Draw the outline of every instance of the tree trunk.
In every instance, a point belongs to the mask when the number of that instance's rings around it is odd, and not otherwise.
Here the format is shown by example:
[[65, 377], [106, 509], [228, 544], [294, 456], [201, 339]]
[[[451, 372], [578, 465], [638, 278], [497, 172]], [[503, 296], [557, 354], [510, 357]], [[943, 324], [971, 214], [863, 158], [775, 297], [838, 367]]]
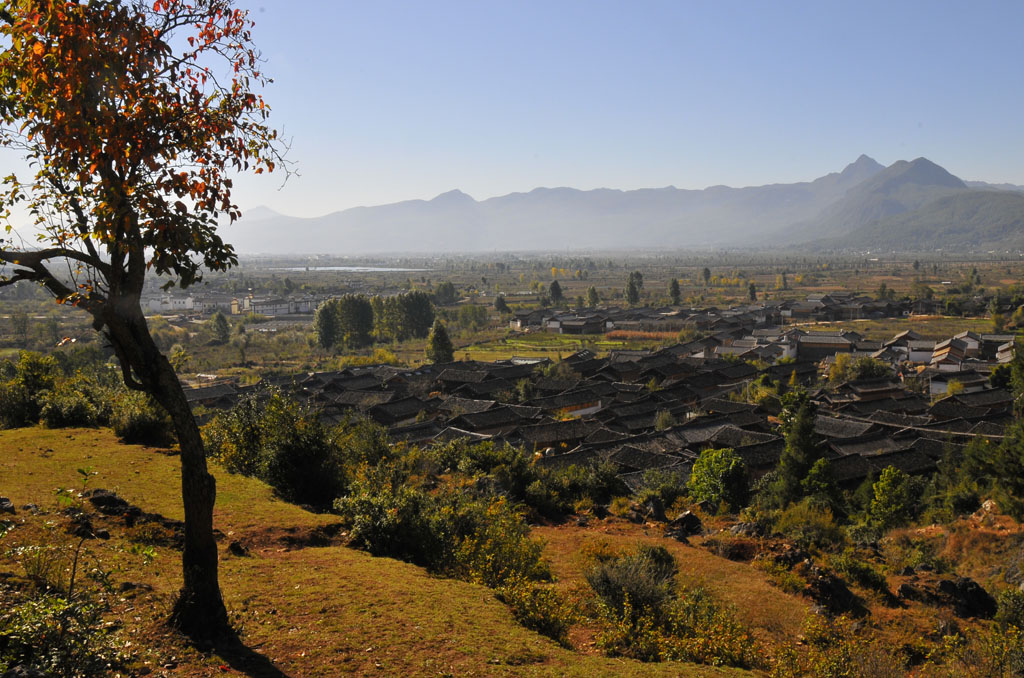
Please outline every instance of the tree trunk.
[[135, 376], [125, 373], [126, 383], [136, 377], [138, 382], [135, 386], [152, 395], [171, 417], [179, 443], [185, 530], [183, 556], [183, 584], [169, 621], [172, 626], [197, 641], [207, 643], [214, 641], [230, 630], [227, 613], [220, 591], [218, 579], [218, 552], [213, 530], [213, 511], [216, 492], [215, 479], [207, 470], [206, 457], [201, 435], [174, 369], [153, 341], [139, 304], [124, 299], [118, 308], [118, 312], [105, 314], [104, 319], [108, 335], [122, 364], [127, 363]]
[[220, 636], [229, 628], [227, 612], [220, 591], [218, 577], [218, 552], [213, 530], [213, 511], [216, 493], [215, 479], [207, 470], [205, 452], [199, 430], [176, 375], [168, 360], [162, 354], [158, 356], [160, 393], [155, 395], [171, 416], [179, 439], [183, 503], [185, 515], [185, 537], [183, 555], [183, 585], [171, 615], [171, 624], [193, 639], [210, 641]]

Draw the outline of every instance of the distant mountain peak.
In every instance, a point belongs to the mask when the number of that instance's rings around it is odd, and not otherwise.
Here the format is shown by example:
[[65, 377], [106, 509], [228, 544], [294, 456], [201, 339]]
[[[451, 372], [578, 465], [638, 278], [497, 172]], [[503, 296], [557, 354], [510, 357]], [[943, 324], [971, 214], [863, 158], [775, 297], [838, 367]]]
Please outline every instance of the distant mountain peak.
[[938, 186], [954, 188], [966, 188], [966, 184], [962, 180], [948, 172], [946, 169], [924, 157], [919, 157], [911, 161], [898, 161], [885, 170], [880, 176], [887, 182], [896, 181], [900, 184], [912, 183], [930, 186]]
[[854, 162], [847, 165], [841, 173], [845, 177], [853, 174], [862, 175], [866, 174], [869, 175], [875, 173], [884, 169], [884, 166], [865, 154], [861, 154]]
[[434, 203], [441, 202], [447, 202], [451, 203], [460, 202], [476, 202], [472, 197], [458, 189], [453, 189], [453, 190], [440, 194], [430, 201]]
[[264, 205], [260, 205], [255, 207], [249, 208], [244, 210], [243, 215], [248, 222], [277, 218], [285, 216]]

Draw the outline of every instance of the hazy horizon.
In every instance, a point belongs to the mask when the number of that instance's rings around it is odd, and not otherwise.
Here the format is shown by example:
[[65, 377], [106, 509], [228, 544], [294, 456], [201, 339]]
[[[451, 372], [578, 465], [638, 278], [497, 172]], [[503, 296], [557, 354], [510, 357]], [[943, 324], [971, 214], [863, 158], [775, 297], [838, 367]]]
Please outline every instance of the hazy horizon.
[[544, 187], [633, 189], [670, 186], [695, 190], [717, 185], [739, 187], [813, 180], [866, 154], [884, 164], [924, 156], [970, 180], [1024, 184], [1021, 88], [1015, 87], [1024, 47], [1014, 33], [1024, 18], [1024, 5], [995, 2], [937, 8], [925, 2], [837, 4], [783, 2], [766, 5], [727, 3], [529, 1], [511, 4], [446, 0], [428, 4], [405, 2], [337, 3], [314, 0], [286, 4], [243, 0], [256, 24], [253, 34], [275, 83], [264, 93], [273, 110], [271, 121], [294, 141], [290, 156], [301, 172], [279, 192], [280, 176], [239, 178], [235, 198], [244, 209], [263, 205], [287, 215], [314, 216], [353, 207], [429, 198], [456, 188], [479, 200]]

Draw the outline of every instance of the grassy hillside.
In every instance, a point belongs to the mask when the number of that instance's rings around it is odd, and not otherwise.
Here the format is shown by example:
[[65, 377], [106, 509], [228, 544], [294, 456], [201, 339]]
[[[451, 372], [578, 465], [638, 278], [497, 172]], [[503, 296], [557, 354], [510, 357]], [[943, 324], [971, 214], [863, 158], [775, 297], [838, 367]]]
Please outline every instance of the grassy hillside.
[[[110, 541], [86, 541], [83, 561], [111, 571], [115, 589], [128, 592], [112, 600], [113, 616], [125, 624], [118, 637], [136, 653], [134, 673], [144, 668], [155, 672], [149, 675], [204, 676], [234, 671], [253, 676], [423, 675], [550, 676], [729, 676], [746, 672], [675, 663], [649, 664], [603, 657], [567, 649], [518, 625], [490, 590], [476, 585], [431, 576], [419, 567], [385, 558], [378, 558], [338, 545], [310, 547], [309, 534], [334, 522], [330, 516], [316, 515], [275, 499], [268, 487], [257, 481], [213, 469], [219, 481], [215, 526], [222, 533], [221, 577], [227, 604], [247, 651], [202, 654], [186, 647], [159, 625], [180, 582], [180, 554], [169, 547], [155, 546], [150, 564], [132, 548], [132, 534], [117, 520], [99, 525], [111, 529]], [[31, 429], [0, 432], [0, 492], [19, 507], [32, 502], [48, 513], [37, 517], [19, 508], [14, 529], [6, 537], [0, 572], [19, 577], [24, 564], [8, 548], [40, 539], [65, 539], [62, 531], [47, 530], [44, 523], [61, 521], [53, 490], [59, 487], [81, 488], [80, 468], [92, 474], [88, 487], [111, 489], [143, 510], [181, 519], [177, 457], [165, 451], [119, 444], [109, 431]], [[232, 556], [226, 549], [233, 540], [248, 547], [248, 556]], [[552, 550], [557, 573], [572, 546]], [[681, 567], [692, 569], [685, 556], [681, 551]]]

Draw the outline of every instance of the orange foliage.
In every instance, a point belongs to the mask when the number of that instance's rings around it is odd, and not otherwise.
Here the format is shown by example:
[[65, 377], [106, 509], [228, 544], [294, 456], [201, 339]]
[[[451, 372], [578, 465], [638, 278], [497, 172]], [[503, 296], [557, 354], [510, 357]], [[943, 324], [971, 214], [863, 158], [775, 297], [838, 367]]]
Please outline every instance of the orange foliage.
[[606, 337], [611, 340], [630, 341], [658, 341], [674, 339], [678, 336], [678, 332], [655, 332], [624, 330], [614, 330], [606, 334]]

